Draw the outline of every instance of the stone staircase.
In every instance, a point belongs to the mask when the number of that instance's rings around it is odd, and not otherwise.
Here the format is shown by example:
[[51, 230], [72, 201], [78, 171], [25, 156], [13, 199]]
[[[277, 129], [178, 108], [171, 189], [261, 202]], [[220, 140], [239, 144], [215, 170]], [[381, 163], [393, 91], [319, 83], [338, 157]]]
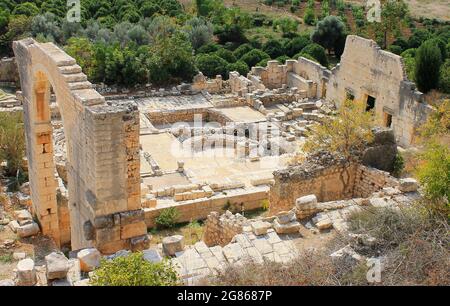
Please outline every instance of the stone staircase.
[[289, 240], [289, 236], [285, 235], [281, 238], [271, 227], [263, 235], [255, 235], [251, 226], [244, 226], [242, 233], [235, 236], [230, 243], [223, 247], [219, 246], [208, 247], [203, 241], [198, 242], [194, 245], [187, 248], [183, 251], [176, 253], [172, 261], [177, 268], [179, 274], [186, 285], [195, 285], [200, 280], [206, 276], [215, 274], [229, 265], [234, 264], [242, 265], [247, 262], [263, 263], [265, 260], [280, 263], [286, 263], [295, 258], [299, 254], [293, 243]]

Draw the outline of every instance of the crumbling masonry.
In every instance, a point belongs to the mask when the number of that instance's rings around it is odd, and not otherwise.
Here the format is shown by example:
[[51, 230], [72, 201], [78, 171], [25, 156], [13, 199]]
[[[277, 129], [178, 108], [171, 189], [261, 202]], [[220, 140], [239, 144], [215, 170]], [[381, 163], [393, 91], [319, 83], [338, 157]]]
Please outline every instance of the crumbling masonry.
[[139, 152], [139, 116], [136, 106], [131, 103], [111, 106], [106, 103], [104, 98], [94, 90], [75, 60], [51, 43], [40, 44], [31, 39], [14, 42], [13, 46], [19, 69], [23, 99], [29, 173], [33, 210], [41, 226], [42, 232], [52, 237], [59, 244], [64, 243], [61, 234], [57, 203], [55, 171], [53, 156], [52, 128], [50, 115], [49, 102], [52, 86], [60, 110], [67, 142], [67, 172], [72, 250], [93, 246], [105, 253], [112, 253], [121, 249], [135, 249], [145, 246], [148, 238], [140, 201]]

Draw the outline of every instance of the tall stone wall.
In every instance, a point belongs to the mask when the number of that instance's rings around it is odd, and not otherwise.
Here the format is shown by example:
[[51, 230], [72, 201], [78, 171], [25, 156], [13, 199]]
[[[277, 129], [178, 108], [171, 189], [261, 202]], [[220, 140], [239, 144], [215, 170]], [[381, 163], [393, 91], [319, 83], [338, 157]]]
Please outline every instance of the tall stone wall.
[[[432, 108], [423, 102], [422, 94], [416, 91], [414, 84], [407, 80], [402, 58], [397, 55], [383, 50], [373, 41], [349, 34], [347, 38], [345, 49], [339, 65], [333, 69], [327, 88], [327, 100], [332, 101], [339, 106], [349, 96], [353, 96], [355, 100], [364, 102], [368, 101], [369, 96], [375, 98], [375, 113], [378, 120], [381, 124], [387, 126], [391, 122], [399, 145], [408, 146], [413, 143], [415, 128], [423, 122]], [[390, 121], [385, 118], [392, 116]]]
[[[140, 205], [139, 148], [139, 116], [136, 105], [129, 103], [107, 105], [103, 97], [95, 91], [75, 61], [52, 43], [40, 44], [31, 39], [14, 42], [13, 46], [19, 68], [24, 104], [24, 117], [32, 203], [43, 233], [52, 237], [60, 245], [61, 233], [56, 195], [55, 167], [53, 159], [53, 147], [51, 118], [49, 104], [51, 87], [54, 91], [63, 122], [67, 148], [67, 169], [68, 203], [70, 213], [71, 243], [73, 249], [95, 246], [105, 253], [114, 252], [121, 249], [135, 247], [147, 237]], [[126, 218], [121, 215], [130, 211], [137, 212], [141, 211], [142, 220]], [[114, 231], [103, 232], [104, 227], [112, 227]]]

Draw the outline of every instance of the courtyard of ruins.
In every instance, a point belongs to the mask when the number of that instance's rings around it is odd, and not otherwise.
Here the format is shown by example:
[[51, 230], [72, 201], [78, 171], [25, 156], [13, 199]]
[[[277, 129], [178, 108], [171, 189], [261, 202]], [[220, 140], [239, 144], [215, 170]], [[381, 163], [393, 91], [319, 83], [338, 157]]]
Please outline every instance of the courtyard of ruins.
[[[23, 87], [16, 98], [1, 104], [1, 111], [23, 110], [26, 124], [28, 170], [30, 178], [29, 188], [20, 191], [20, 202], [30, 209], [14, 212], [11, 229], [24, 238], [40, 232], [55, 241], [55, 248], [70, 246], [73, 257], [69, 259], [54, 255], [45, 257], [45, 265], [37, 266], [27, 258], [20, 262], [16, 272], [16, 285], [53, 284], [58, 285], [86, 285], [101, 256], [112, 258], [124, 256], [130, 251], [143, 251], [147, 261], [160, 262], [163, 256], [171, 257], [184, 284], [199, 284], [202, 279], [229, 264], [241, 264], [247, 260], [287, 263], [306, 248], [318, 247], [337, 233], [348, 233], [347, 217], [354, 212], [371, 207], [400, 207], [420, 198], [418, 183], [412, 179], [397, 179], [370, 164], [348, 164], [334, 159], [310, 160], [303, 154], [302, 147], [312, 126], [335, 114], [343, 101], [350, 96], [372, 107], [381, 127], [372, 149], [380, 152], [397, 151], [397, 145], [407, 148], [414, 142], [415, 130], [433, 109], [423, 101], [423, 96], [406, 77], [400, 57], [382, 50], [371, 40], [349, 34], [341, 63], [331, 70], [305, 58], [287, 60], [285, 66], [271, 60], [266, 67], [253, 67], [247, 77], [231, 71], [229, 80], [209, 79], [199, 73], [190, 84], [182, 84], [169, 88], [100, 94], [87, 79], [73, 58], [51, 43], [42, 44], [30, 39], [13, 42]], [[172, 236], [155, 245], [148, 232], [156, 227], [156, 218], [167, 208], [175, 208], [179, 213], [178, 223], [186, 223], [201, 220], [205, 222], [203, 238], [193, 245], [186, 245], [182, 236]], [[347, 247], [331, 255], [337, 257], [347, 255], [358, 261], [368, 259]], [[247, 218], [245, 213], [264, 208], [269, 210], [261, 217]], [[346, 170], [349, 186], [344, 186], [339, 175]], [[371, 244], [370, 240], [359, 237], [360, 244]]]

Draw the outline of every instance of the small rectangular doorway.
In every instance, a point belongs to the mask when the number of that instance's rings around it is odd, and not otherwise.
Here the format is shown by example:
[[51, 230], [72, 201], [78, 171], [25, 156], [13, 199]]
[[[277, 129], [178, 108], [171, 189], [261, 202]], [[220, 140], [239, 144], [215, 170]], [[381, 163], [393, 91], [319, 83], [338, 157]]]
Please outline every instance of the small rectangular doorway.
[[369, 111], [375, 108], [376, 100], [376, 98], [372, 96], [368, 95], [367, 98], [366, 107], [366, 111]]

